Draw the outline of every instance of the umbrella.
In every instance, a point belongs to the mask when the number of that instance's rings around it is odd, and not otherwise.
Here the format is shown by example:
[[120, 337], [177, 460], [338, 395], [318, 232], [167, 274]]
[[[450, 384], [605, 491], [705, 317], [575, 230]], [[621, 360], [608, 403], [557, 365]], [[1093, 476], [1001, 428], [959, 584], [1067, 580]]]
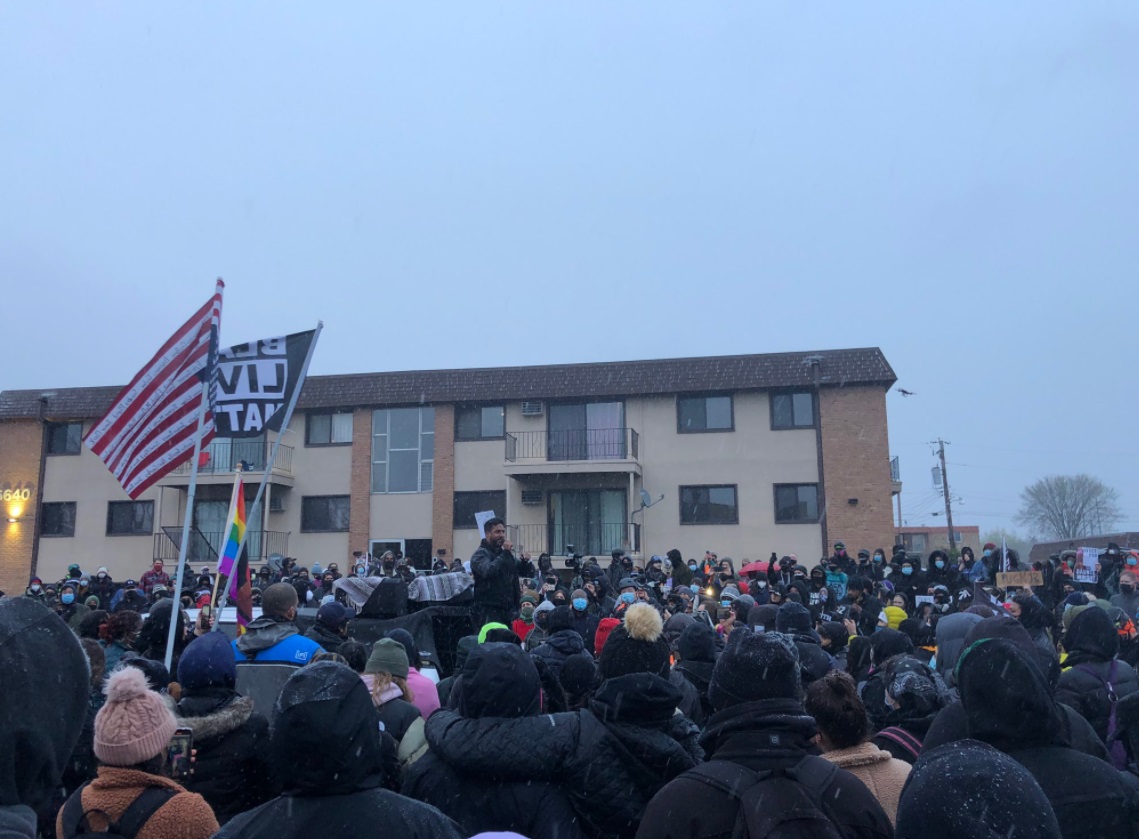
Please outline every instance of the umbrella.
[[743, 566], [740, 573], [743, 574], [757, 573], [762, 574], [767, 574], [769, 562], [763, 561], [756, 561]]

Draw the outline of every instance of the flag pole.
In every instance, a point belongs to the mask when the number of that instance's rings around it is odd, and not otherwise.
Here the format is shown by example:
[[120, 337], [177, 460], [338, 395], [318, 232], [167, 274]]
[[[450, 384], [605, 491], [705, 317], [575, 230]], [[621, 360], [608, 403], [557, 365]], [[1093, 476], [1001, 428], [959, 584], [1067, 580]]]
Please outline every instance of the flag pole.
[[[208, 380], [203, 382], [201, 403], [198, 418], [187, 497], [186, 508], [179, 552], [178, 566], [166, 648], [165, 667], [169, 671], [171, 667], [176, 629], [180, 623], [179, 614], [181, 607], [181, 595], [191, 527], [204, 428], [210, 404], [210, 384]], [[172, 679], [177, 674], [171, 674]]]
[[[271, 449], [262, 478], [253, 502], [249, 510], [257, 509], [263, 497], [274, 466], [281, 440], [288, 427], [305, 380], [313, 354], [323, 327], [323, 322], [319, 320], [302, 365], [297, 385], [286, 408], [279, 431]], [[233, 587], [228, 579], [225, 587], [221, 592], [215, 613], [215, 622], [214, 629], [220, 631], [221, 627], [221, 612], [227, 603], [229, 590]], [[236, 555], [240, 557], [249, 533], [248, 522]]]

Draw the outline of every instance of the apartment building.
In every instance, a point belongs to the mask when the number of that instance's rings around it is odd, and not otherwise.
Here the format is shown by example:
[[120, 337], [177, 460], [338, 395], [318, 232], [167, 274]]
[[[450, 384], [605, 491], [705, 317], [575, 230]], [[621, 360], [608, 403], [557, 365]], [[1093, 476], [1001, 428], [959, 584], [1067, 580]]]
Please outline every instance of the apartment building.
[[[248, 513], [251, 555], [259, 563], [275, 553], [297, 557], [302, 564], [338, 562], [345, 569], [353, 550], [400, 549], [422, 567], [438, 549], [467, 558], [480, 542], [473, 515], [486, 509], [505, 516], [513, 542], [531, 553], [605, 555], [617, 547], [643, 557], [677, 547], [688, 557], [709, 549], [738, 560], [790, 553], [814, 562], [839, 538], [854, 550], [893, 542], [891, 496], [902, 489], [890, 465], [885, 395], [896, 379], [880, 349], [869, 349], [484, 369], [369, 373], [309, 377], [271, 469], [267, 461], [274, 439], [216, 440], [201, 455], [190, 550], [193, 566], [213, 564], [236, 468], [243, 465], [249, 503], [263, 477], [268, 483], [263, 502]], [[119, 387], [0, 392], [0, 590], [22, 590], [31, 574], [57, 580], [72, 561], [89, 571], [106, 565], [116, 579], [139, 575], [156, 558], [175, 560], [191, 472], [188, 462], [132, 503], [81, 438], [111, 403]]]
[[[903, 545], [909, 553], [921, 554], [924, 559], [933, 550], [950, 551], [949, 534], [946, 527], [929, 526], [895, 527], [896, 538], [895, 542]], [[954, 540], [957, 550], [967, 546], [973, 549], [976, 556], [980, 556], [982, 546], [979, 526], [959, 525], [954, 527]]]

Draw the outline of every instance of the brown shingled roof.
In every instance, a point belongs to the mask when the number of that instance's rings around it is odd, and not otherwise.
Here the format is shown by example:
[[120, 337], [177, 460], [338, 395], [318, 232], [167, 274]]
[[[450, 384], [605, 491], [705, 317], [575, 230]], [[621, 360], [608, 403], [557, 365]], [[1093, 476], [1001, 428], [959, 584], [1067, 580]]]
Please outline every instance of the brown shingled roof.
[[[308, 377], [298, 404], [301, 409], [342, 408], [364, 406], [563, 399], [715, 391], [755, 390], [809, 386], [814, 382], [809, 358], [821, 358], [820, 382], [823, 386], [868, 385], [891, 387], [897, 378], [879, 348], [826, 351], [519, 367], [389, 372]], [[17, 390], [0, 392], [0, 420], [38, 417], [40, 397], [48, 398], [43, 415], [49, 419], [89, 419], [103, 415], [121, 388], [117, 387], [90, 387], [52, 390]]]

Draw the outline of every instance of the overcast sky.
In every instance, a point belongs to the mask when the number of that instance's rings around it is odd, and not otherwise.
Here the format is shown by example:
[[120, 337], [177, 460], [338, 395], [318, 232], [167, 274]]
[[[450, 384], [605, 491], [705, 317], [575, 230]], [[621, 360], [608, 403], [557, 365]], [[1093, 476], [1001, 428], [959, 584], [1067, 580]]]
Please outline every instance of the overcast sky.
[[4, 0], [0, 7], [0, 237], [2, 388], [124, 384], [177, 325], [211, 293], [216, 275], [228, 281], [222, 341], [230, 343], [326, 323], [313, 373], [611, 360], [881, 346], [911, 398], [889, 395], [891, 447], [902, 459], [907, 523], [936, 522], [928, 440], [946, 438], [959, 524], [1010, 525], [1020, 488], [1045, 474], [1087, 471], [1120, 490], [1131, 529], [1139, 529], [1136, 346], [1139, 245], [1139, 3], [785, 3], [728, 2], [86, 3]]

